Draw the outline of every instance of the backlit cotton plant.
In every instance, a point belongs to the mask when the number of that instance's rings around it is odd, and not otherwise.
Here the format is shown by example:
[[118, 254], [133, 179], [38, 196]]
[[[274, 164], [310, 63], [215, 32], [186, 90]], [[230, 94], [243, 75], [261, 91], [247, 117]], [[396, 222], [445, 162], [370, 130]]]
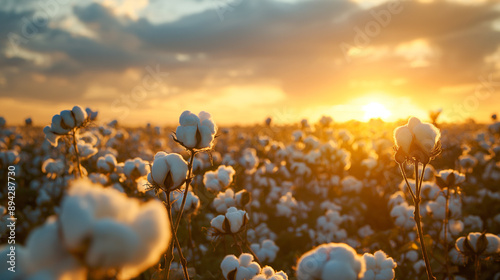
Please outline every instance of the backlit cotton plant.
[[[46, 139], [50, 142], [52, 146], [56, 147], [60, 138], [63, 137], [71, 137], [73, 152], [76, 158], [75, 163], [77, 173], [81, 178], [83, 174], [80, 160], [80, 156], [78, 138], [79, 129], [84, 127], [95, 118], [92, 114], [90, 117], [83, 108], [79, 106], [75, 106], [70, 110], [64, 110], [53, 116], [51, 124], [52, 125], [44, 127], [43, 131]], [[89, 154], [93, 152], [85, 151]]]
[[[429, 123], [423, 123], [417, 118], [411, 117], [406, 125], [398, 127], [394, 131], [394, 139], [396, 144], [395, 151], [395, 161], [399, 164], [400, 170], [404, 178], [414, 203], [415, 209], [414, 216], [423, 256], [425, 262], [427, 275], [429, 280], [434, 279], [424, 242], [424, 235], [422, 229], [420, 214], [421, 190], [422, 184], [424, 177], [424, 171], [419, 177], [419, 164], [423, 165], [422, 170], [425, 170], [427, 164], [440, 153], [441, 149], [440, 144], [440, 131], [433, 125]], [[406, 162], [414, 165], [414, 174], [416, 183], [415, 187], [415, 191], [413, 191], [408, 181], [406, 173]]]

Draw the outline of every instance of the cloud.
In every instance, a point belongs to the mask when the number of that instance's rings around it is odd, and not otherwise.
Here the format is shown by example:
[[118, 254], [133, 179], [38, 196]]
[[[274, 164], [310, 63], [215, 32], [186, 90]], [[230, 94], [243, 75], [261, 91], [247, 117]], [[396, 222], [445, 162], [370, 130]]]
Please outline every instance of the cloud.
[[[155, 1], [127, 2], [122, 8], [117, 1], [68, 5], [68, 11], [57, 20], [69, 20], [93, 36], [84, 36], [61, 25], [49, 23], [27, 42], [20, 45], [23, 51], [16, 55], [8, 52], [7, 36], [11, 31], [20, 34], [24, 18], [31, 18], [37, 9], [33, 4], [29, 10], [13, 7], [0, 10], [0, 75], [6, 82], [2, 83], [0, 96], [29, 100], [48, 100], [60, 102], [84, 101], [93, 104], [110, 104], [117, 96], [129, 94], [146, 73], [145, 67], [158, 65], [168, 73], [168, 87], [176, 89], [177, 97], [166, 98], [175, 104], [203, 94], [209, 99], [223, 100], [230, 88], [239, 88], [242, 96], [253, 95], [248, 91], [241, 91], [242, 86], [251, 85], [281, 93], [287, 99], [273, 100], [268, 105], [295, 107], [342, 104], [373, 91], [383, 91], [391, 95], [418, 96], [415, 102], [424, 106], [431, 97], [437, 102], [445, 102], [449, 97], [442, 88], [471, 88], [460, 86], [478, 83], [478, 76], [499, 72], [498, 63], [491, 58], [500, 47], [500, 31], [493, 28], [493, 21], [500, 19], [500, 11], [492, 1], [471, 5], [449, 1], [435, 1], [428, 3], [405, 1], [401, 3], [402, 12], [390, 15], [390, 22], [374, 36], [368, 36], [369, 42], [364, 46], [356, 45], [357, 29], [366, 32], [367, 23], [376, 22], [374, 14], [383, 15], [387, 9], [388, 1], [341, 1], [319, 0], [302, 1], [242, 0], [225, 12], [222, 22], [214, 9], [208, 9], [206, 1], [195, 8], [192, 1], [184, 6], [181, 2], [176, 2], [184, 16], [177, 18], [167, 15], [168, 20], [158, 22], [158, 12], [152, 20], [148, 15], [159, 4]], [[156, 100], [166, 103], [165, 96], [153, 95], [141, 106], [148, 106]], [[340, 44], [354, 46], [347, 58]], [[464, 98], [470, 93], [465, 90], [453, 95]], [[140, 80], [131, 78], [130, 73], [136, 73]]]

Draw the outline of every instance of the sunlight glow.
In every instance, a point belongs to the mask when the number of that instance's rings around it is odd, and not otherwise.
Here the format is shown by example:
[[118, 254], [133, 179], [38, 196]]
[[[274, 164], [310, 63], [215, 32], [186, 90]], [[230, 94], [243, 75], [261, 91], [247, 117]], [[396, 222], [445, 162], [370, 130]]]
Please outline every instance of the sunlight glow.
[[386, 120], [390, 115], [391, 117], [391, 112], [383, 105], [377, 102], [372, 102], [363, 106], [363, 109], [365, 113], [364, 115], [364, 119], [365, 121], [376, 118], [380, 118], [384, 120]]

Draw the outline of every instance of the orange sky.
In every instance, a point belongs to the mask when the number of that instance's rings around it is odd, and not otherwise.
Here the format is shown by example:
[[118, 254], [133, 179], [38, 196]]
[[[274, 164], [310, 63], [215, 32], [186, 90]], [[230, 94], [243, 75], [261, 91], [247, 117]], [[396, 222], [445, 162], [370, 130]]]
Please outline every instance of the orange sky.
[[353, 119], [365, 121], [372, 117], [379, 117], [391, 121], [414, 115], [425, 118], [430, 110], [443, 109], [442, 121], [459, 121], [472, 117], [479, 121], [486, 121], [500, 106], [500, 8], [497, 1], [448, 0], [424, 1], [349, 0], [339, 1], [314, 0], [204, 1], [154, 1], [142, 0], [70, 1], [55, 7], [42, 7], [35, 0], [23, 1], [8, 0], [0, 9], [0, 114], [11, 124], [21, 124], [26, 117], [32, 117], [36, 125], [50, 124], [51, 116], [76, 104], [98, 110], [102, 120], [117, 119], [125, 124], [140, 125], [149, 122], [156, 124], [175, 124], [180, 113], [185, 110], [210, 112], [219, 124], [245, 124], [261, 122], [270, 115], [277, 123], [295, 122], [303, 118], [315, 121], [327, 114], [341, 122]]

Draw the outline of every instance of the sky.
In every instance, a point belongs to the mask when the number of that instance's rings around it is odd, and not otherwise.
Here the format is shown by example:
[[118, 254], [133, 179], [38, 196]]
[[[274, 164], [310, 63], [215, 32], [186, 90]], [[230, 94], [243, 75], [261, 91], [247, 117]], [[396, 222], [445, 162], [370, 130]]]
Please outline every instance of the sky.
[[471, 117], [482, 122], [488, 121], [492, 113], [498, 113], [500, 102], [500, 1], [474, 0], [394, 1], [374, 0], [84, 0], [0, 0], [0, 114], [11, 124], [21, 124], [30, 116], [36, 125], [48, 125], [53, 115], [77, 105], [98, 110], [102, 121], [116, 119], [124, 125], [136, 126], [149, 122], [156, 125], [175, 124], [183, 110], [211, 112], [217, 123], [225, 125], [260, 123], [270, 116], [275, 123], [290, 123], [305, 118], [315, 122], [323, 115], [329, 115], [336, 121], [343, 122], [352, 119], [364, 121], [376, 116], [391, 122], [413, 115], [425, 118], [430, 111], [442, 110], [442, 120], [457, 122]]

